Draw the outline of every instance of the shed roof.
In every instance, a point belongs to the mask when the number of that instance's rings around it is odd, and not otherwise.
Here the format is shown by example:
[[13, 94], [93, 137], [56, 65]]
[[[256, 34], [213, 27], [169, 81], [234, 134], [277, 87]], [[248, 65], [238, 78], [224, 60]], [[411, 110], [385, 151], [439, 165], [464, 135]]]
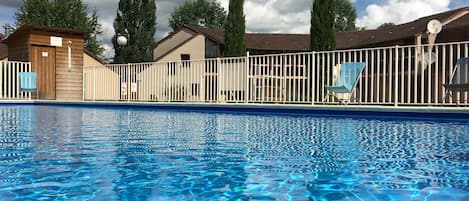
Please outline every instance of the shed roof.
[[2, 42], [7, 44], [12, 40], [17, 37], [25, 33], [29, 33], [34, 30], [35, 31], [43, 31], [47, 32], [60, 34], [73, 35], [83, 37], [88, 33], [86, 32], [76, 30], [64, 28], [54, 27], [35, 25], [31, 25], [27, 24], [29, 25], [24, 25], [19, 28], [13, 33], [3, 40], [4, 41]]
[[[7, 56], [8, 58], [8, 48], [6, 44], [0, 43], [0, 60], [2, 60], [6, 58]], [[3, 34], [0, 34], [0, 41], [1, 41], [6, 37]]]

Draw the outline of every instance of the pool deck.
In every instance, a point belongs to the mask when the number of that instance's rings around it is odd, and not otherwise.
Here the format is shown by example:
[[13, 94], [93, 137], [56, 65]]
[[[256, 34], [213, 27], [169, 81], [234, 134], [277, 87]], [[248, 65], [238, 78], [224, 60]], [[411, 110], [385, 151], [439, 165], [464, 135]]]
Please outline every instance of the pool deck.
[[161, 109], [183, 111], [220, 112], [270, 113], [307, 114], [321, 116], [348, 116], [352, 117], [357, 116], [372, 118], [379, 117], [433, 119], [437, 118], [450, 119], [458, 119], [469, 120], [469, 107], [417, 106], [401, 106], [397, 107], [391, 106], [369, 105], [335, 105], [279, 104], [271, 104], [217, 103], [201, 103], [147, 102], [118, 102], [96, 101], [98, 102], [64, 101], [34, 100], [0, 100], [0, 105], [50, 105], [67, 106], [102, 107], [125, 108], [134, 108]]

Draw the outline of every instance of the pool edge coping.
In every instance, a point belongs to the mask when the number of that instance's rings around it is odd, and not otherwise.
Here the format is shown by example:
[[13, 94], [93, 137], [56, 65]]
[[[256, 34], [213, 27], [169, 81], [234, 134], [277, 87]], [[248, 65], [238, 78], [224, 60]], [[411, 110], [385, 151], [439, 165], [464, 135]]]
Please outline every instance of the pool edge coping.
[[371, 117], [375, 116], [382, 117], [423, 118], [436, 119], [440, 118], [449, 119], [469, 119], [469, 107], [447, 107], [415, 106], [403, 106], [395, 107], [391, 106], [363, 105], [319, 105], [279, 104], [272, 104], [216, 103], [200, 103], [148, 102], [126, 102], [104, 101], [95, 102], [42, 100], [0, 100], [0, 105], [51, 105], [74, 106], [116, 107], [154, 108], [159, 109], [164, 109], [198, 111], [244, 112], [284, 113], [320, 115], [339, 116], [354, 116]]

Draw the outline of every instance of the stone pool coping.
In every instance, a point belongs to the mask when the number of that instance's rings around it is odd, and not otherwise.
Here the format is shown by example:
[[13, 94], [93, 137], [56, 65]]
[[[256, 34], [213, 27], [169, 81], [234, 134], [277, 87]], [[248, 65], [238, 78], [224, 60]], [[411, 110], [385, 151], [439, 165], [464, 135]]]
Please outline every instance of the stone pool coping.
[[248, 104], [240, 103], [236, 104], [232, 103], [204, 103], [150, 102], [131, 102], [99, 101], [95, 102], [67, 101], [33, 100], [0, 100], [0, 105], [47, 105], [68, 106], [95, 107], [134, 108], [147, 108], [183, 111], [216, 112], [271, 113], [298, 114], [303, 114], [321, 116], [337, 116], [354, 117], [358, 116], [368, 118], [381, 117], [404, 119], [408, 118], [415, 119], [448, 119], [469, 120], [469, 107], [420, 106], [399, 106], [399, 107], [375, 105], [309, 105], [305, 104], [301, 105], [289, 104]]

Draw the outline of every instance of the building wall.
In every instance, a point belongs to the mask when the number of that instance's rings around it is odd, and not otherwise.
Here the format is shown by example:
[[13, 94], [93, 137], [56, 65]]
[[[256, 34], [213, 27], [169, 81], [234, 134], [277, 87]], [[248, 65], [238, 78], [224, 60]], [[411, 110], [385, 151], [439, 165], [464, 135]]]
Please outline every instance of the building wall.
[[109, 68], [102, 65], [98, 66], [85, 66], [83, 75], [84, 77], [84, 100], [119, 100], [120, 94], [120, 81], [118, 72], [112, 70], [115, 68]]
[[86, 67], [97, 66], [104, 67], [104, 65], [99, 61], [94, 58], [86, 53], [85, 51], [83, 54], [83, 66]]
[[8, 43], [8, 60], [13, 61], [21, 61], [25, 62], [30, 61], [29, 54], [29, 38], [27, 37], [27, 33], [22, 33], [22, 35], [20, 35]]
[[[173, 50], [168, 54], [163, 57], [150, 67], [147, 67], [138, 73], [138, 97], [147, 100], [164, 101], [182, 99], [188, 99], [196, 101], [203, 100], [202, 98], [204, 94], [204, 78], [205, 62], [203, 61], [197, 62], [197, 60], [205, 60], [205, 37], [202, 35], [198, 35], [185, 43], [181, 46]], [[172, 40], [176, 38], [183, 38], [186, 36], [187, 32], [182, 31], [169, 40], [162, 43], [176, 44]], [[185, 64], [181, 63], [181, 54], [190, 54], [191, 64]], [[155, 47], [155, 52], [160, 50]], [[165, 44], [165, 48], [170, 46]]]
[[218, 77], [219, 81], [221, 97], [217, 97], [222, 101], [235, 101], [244, 98], [246, 89], [247, 79], [247, 70], [246, 61], [243, 59], [227, 62], [220, 64], [222, 65], [219, 71]]
[[[80, 36], [67, 35], [33, 30], [30, 35], [29, 40], [30, 45], [39, 45], [50, 46], [50, 36], [55, 36], [62, 37], [62, 47], [56, 47], [56, 100], [83, 100], [83, 63], [84, 41], [82, 37]], [[68, 71], [68, 41], [72, 41], [71, 48], [71, 72]]]
[[168, 38], [164, 41], [160, 43], [157, 47], [154, 48], [153, 53], [153, 59], [159, 58], [179, 45], [183, 42], [191, 38], [191, 36], [192, 38], [194, 33], [192, 33], [187, 30], [182, 29], [182, 30], [175, 34], [170, 38]]
[[184, 44], [178, 48], [174, 49], [168, 54], [161, 58], [157, 61], [155, 62], [164, 62], [177, 61], [181, 61], [180, 57], [182, 53], [183, 54], [190, 54], [190, 59], [193, 60], [201, 60], [205, 59], [205, 37], [202, 35], [198, 35], [189, 41], [188, 41]]
[[[203, 85], [205, 64], [204, 60], [199, 62], [192, 62], [189, 64], [184, 64], [180, 62], [168, 63], [155, 63], [150, 66], [146, 67], [146, 69], [138, 73], [138, 95], [139, 99], [157, 101], [181, 100], [202, 101], [203, 93]], [[195, 86], [198, 89], [194, 89]]]
[[119, 92], [120, 87], [119, 78], [119, 74], [115, 71], [113, 67], [107, 67], [97, 60], [85, 52], [83, 53], [84, 73], [83, 72], [84, 80], [84, 100], [119, 100]]

